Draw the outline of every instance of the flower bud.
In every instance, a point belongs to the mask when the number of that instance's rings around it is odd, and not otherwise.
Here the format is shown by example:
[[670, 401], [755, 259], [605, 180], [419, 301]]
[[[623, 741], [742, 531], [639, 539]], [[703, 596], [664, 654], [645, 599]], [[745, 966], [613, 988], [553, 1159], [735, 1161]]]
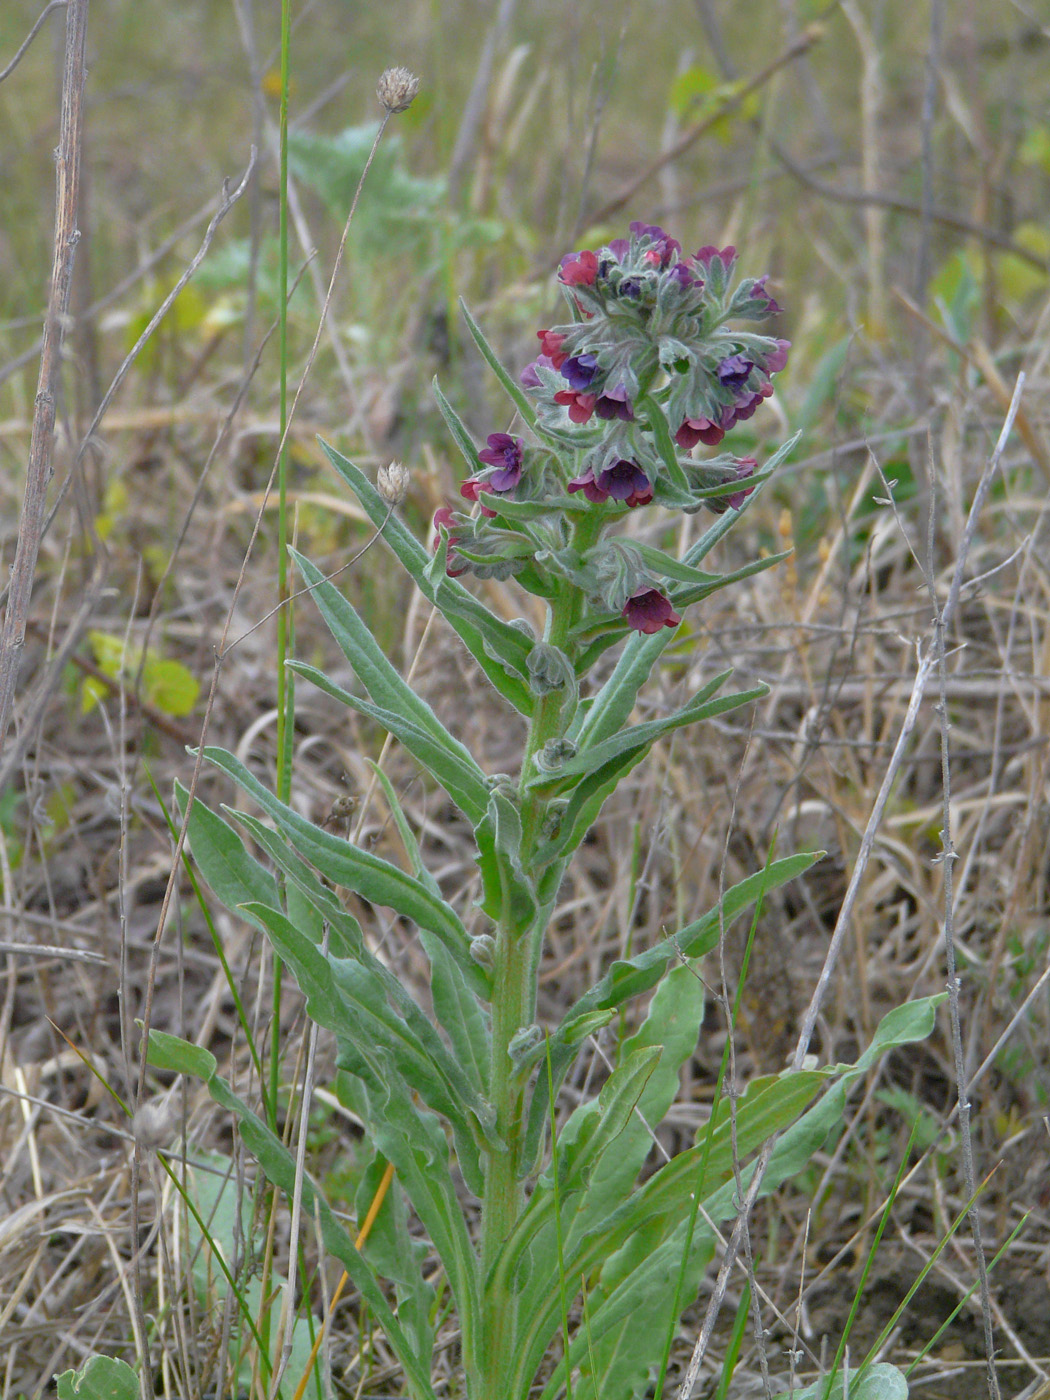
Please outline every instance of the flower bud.
[[410, 106], [418, 92], [420, 83], [418, 78], [405, 67], [395, 66], [384, 71], [379, 80], [377, 87], [377, 96], [380, 102], [389, 113], [395, 114], [403, 112]]
[[472, 939], [469, 948], [469, 954], [473, 962], [485, 969], [491, 971], [495, 963], [495, 941], [491, 935], [484, 934]]
[[386, 504], [392, 507], [400, 505], [406, 497], [410, 481], [410, 473], [402, 463], [395, 461], [384, 467], [380, 467], [377, 474], [377, 490]]

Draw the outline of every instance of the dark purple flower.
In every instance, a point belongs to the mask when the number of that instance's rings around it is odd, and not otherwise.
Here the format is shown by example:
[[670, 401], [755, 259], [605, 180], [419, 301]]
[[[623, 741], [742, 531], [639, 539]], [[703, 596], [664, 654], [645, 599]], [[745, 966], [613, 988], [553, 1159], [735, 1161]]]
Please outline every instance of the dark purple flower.
[[[455, 537], [452, 533], [454, 522], [454, 514], [451, 507], [446, 505], [436, 509], [434, 516], [434, 527], [443, 527], [449, 534], [446, 562], [446, 572], [449, 577], [457, 577], [469, 571], [469, 564], [465, 561], [460, 561], [454, 550]], [[436, 553], [441, 543], [440, 528], [436, 528], [431, 548]]]
[[668, 278], [678, 283], [679, 287], [685, 289], [696, 284], [699, 279], [695, 277], [684, 262], [678, 262], [668, 271]]
[[593, 285], [597, 277], [598, 267], [597, 255], [593, 251], [586, 250], [568, 255], [561, 259], [559, 279], [565, 286], [586, 285]]
[[598, 395], [582, 393], [572, 390], [565, 390], [555, 393], [554, 398], [555, 402], [567, 407], [570, 420], [574, 423], [581, 424], [588, 422], [593, 414]]
[[725, 434], [725, 428], [705, 417], [686, 418], [674, 436], [677, 445], [688, 451], [701, 442], [708, 446], [714, 446], [720, 443]]
[[556, 368], [550, 356], [544, 354], [524, 367], [519, 376], [519, 381], [523, 387], [535, 389], [543, 387], [542, 382], [537, 372], [537, 368], [541, 366], [552, 370]]
[[596, 355], [586, 354], [565, 358], [560, 368], [563, 376], [568, 382], [571, 389], [577, 392], [583, 392], [587, 390], [599, 370]]
[[632, 408], [626, 392], [626, 387], [622, 383], [614, 388], [606, 387], [597, 399], [595, 406], [595, 411], [600, 418], [607, 421], [618, 419], [624, 421], [632, 421], [634, 417]]
[[[725, 495], [709, 497], [705, 499], [705, 504], [715, 513], [721, 515], [728, 509], [739, 510], [743, 504], [746, 497], [753, 491], [755, 487], [749, 487], [743, 490]], [[742, 480], [752, 476], [757, 468], [757, 462], [755, 458], [739, 458], [734, 469], [736, 478]]]
[[724, 359], [719, 363], [716, 373], [722, 385], [732, 390], [743, 388], [754, 366], [752, 361], [739, 354], [735, 354]]
[[568, 484], [569, 492], [583, 491], [587, 499], [593, 503], [601, 503], [611, 498], [624, 503], [631, 508], [650, 503], [654, 495], [650, 479], [635, 461], [621, 458], [595, 474], [592, 468]]
[[542, 343], [543, 357], [549, 357], [551, 363], [555, 369], [560, 369], [567, 358], [567, 354], [562, 349], [566, 336], [549, 329], [536, 332]]
[[658, 589], [648, 589], [632, 595], [627, 601], [621, 615], [625, 618], [632, 629], [644, 634], [654, 634], [664, 627], [676, 627], [682, 619], [675, 612], [669, 600]]
[[630, 232], [639, 238], [648, 237], [655, 245], [644, 253], [645, 261], [656, 267], [665, 268], [671, 263], [672, 259], [681, 254], [681, 246], [679, 242], [668, 235], [661, 227], [634, 221], [629, 225]]
[[479, 461], [496, 469], [487, 479], [488, 489], [500, 493], [509, 491], [516, 487], [521, 477], [523, 462], [523, 445], [521, 439], [504, 433], [489, 434], [487, 439], [488, 447], [478, 454]]

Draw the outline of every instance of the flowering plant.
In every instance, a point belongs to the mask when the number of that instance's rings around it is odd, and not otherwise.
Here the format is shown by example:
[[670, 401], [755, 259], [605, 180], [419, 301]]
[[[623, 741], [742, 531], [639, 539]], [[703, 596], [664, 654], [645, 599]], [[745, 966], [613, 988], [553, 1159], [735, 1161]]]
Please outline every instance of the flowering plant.
[[[885, 1048], [929, 1034], [933, 1005], [922, 1001], [889, 1015], [856, 1065], [793, 1069], [716, 1102], [694, 1143], [645, 1175], [654, 1133], [676, 1098], [680, 1069], [695, 1048], [705, 997], [696, 966], [731, 923], [820, 858], [812, 852], [775, 859], [725, 892], [708, 914], [646, 949], [612, 963], [555, 1024], [540, 1025], [536, 1008], [540, 962], [568, 864], [617, 785], [664, 735], [752, 702], [765, 686], [723, 694], [730, 672], [715, 676], [675, 714], [632, 724], [636, 698], [690, 606], [777, 561], [762, 557], [727, 575], [699, 568], [791, 447], [789, 442], [764, 465], [728, 454], [695, 458], [758, 408], [785, 362], [789, 343], [760, 329], [779, 312], [761, 277], [735, 281], [735, 250], [706, 247], [690, 257], [661, 228], [633, 223], [629, 237], [563, 258], [559, 274], [570, 319], [539, 332], [542, 353], [515, 381], [465, 310], [469, 331], [521, 417], [519, 432], [492, 432], [481, 450], [439, 389], [438, 403], [470, 470], [460, 496], [476, 510], [441, 508], [428, 550], [393, 513], [400, 491], [387, 477], [380, 490], [333, 448], [325, 452], [418, 587], [449, 623], [501, 697], [527, 721], [527, 738], [517, 774], [490, 776], [388, 661], [350, 601], [304, 557], [293, 557], [363, 692], [349, 692], [317, 668], [292, 662], [293, 670], [395, 735], [472, 824], [481, 893], [472, 914], [443, 897], [390, 784], [382, 780], [411, 868], [385, 861], [282, 803], [234, 754], [210, 748], [206, 756], [260, 806], [268, 821], [238, 810], [227, 819], [183, 798], [194, 856], [218, 895], [262, 928], [306, 997], [306, 1013], [334, 1036], [344, 1080], [376, 1161], [364, 1214], [384, 1163], [394, 1168], [393, 1197], [360, 1250], [280, 1139], [218, 1076], [213, 1058], [168, 1036], [151, 1036], [153, 1063], [198, 1074], [232, 1113], [270, 1181], [298, 1199], [368, 1305], [402, 1367], [407, 1394], [432, 1400], [431, 1362], [446, 1284], [458, 1322], [464, 1393], [472, 1400], [555, 1400], [561, 1393], [625, 1400], [662, 1388], [676, 1327], [714, 1253], [716, 1225], [740, 1210], [738, 1191], [766, 1191], [803, 1166], [841, 1117], [848, 1087]], [[416, 930], [431, 973], [426, 1007], [381, 962], [339, 890], [393, 911]], [[716, 518], [680, 560], [615, 531], [621, 518], [649, 503], [692, 514], [705, 506]], [[543, 633], [495, 615], [459, 581], [466, 575], [513, 580], [546, 604]], [[558, 1097], [572, 1066], [613, 1020], [627, 1014], [632, 1033], [606, 1039], [612, 1066], [599, 1090], [565, 1113]], [[884, 1367], [853, 1374], [850, 1395], [891, 1395]], [[596, 662], [616, 643], [623, 647], [600, 685], [588, 681]], [[422, 1259], [439, 1257], [443, 1283]]]

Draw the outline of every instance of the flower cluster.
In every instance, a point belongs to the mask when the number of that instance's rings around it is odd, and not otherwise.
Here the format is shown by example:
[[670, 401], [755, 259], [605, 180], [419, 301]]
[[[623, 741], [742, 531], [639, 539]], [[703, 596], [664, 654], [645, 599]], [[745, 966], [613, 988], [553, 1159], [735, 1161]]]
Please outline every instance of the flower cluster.
[[759, 329], [781, 312], [763, 277], [735, 280], [736, 249], [705, 246], [690, 256], [660, 227], [635, 221], [627, 238], [615, 239], [597, 251], [583, 250], [562, 258], [559, 273], [572, 320], [539, 331], [540, 353], [519, 376], [532, 404], [537, 447], [507, 433], [491, 434], [460, 494], [479, 508], [481, 518], [455, 514], [446, 506], [436, 517], [448, 537], [447, 572], [516, 575], [526, 588], [551, 597], [563, 579], [584, 587], [595, 606], [619, 615], [634, 631], [653, 632], [681, 621], [653, 567], [635, 556], [629, 567], [620, 567], [630, 547], [617, 543], [617, 568], [605, 567], [611, 543], [604, 534], [582, 554], [571, 549], [569, 523], [579, 512], [598, 509], [610, 518], [651, 502], [682, 512], [738, 510], [753, 487], [737, 485], [757, 472], [756, 460], [727, 454], [695, 458], [693, 449], [717, 447], [735, 425], [750, 418], [773, 391], [772, 379], [785, 365], [790, 343]]

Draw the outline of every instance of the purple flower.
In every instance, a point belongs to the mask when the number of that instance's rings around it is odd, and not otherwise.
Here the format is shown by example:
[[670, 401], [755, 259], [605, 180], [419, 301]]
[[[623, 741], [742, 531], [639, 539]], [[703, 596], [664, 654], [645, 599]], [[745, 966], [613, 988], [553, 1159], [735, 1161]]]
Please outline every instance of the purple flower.
[[561, 368], [561, 373], [575, 392], [583, 392], [587, 390], [598, 371], [597, 356], [587, 353], [564, 359]]
[[706, 417], [686, 418], [674, 436], [677, 445], [688, 451], [701, 442], [708, 446], [716, 446], [725, 435], [725, 428]]
[[650, 479], [635, 461], [628, 459], [620, 459], [595, 474], [592, 468], [568, 484], [569, 493], [583, 491], [587, 499], [593, 503], [601, 503], [611, 498], [624, 503], [631, 508], [650, 503], [654, 495]]
[[773, 297], [765, 288], [765, 284], [768, 279], [768, 273], [756, 281], [751, 293], [752, 297], [767, 301], [766, 316], [771, 317], [782, 314], [782, 309]]
[[523, 368], [519, 376], [519, 382], [526, 388], [536, 389], [544, 387], [537, 372], [539, 366], [552, 370], [557, 368], [548, 354], [542, 354]]
[[498, 493], [510, 491], [517, 486], [521, 476], [523, 464], [523, 445], [521, 439], [502, 433], [489, 434], [487, 439], [488, 447], [478, 454], [479, 461], [496, 469], [487, 479], [488, 489]]
[[655, 245], [644, 253], [645, 261], [662, 269], [668, 267], [674, 257], [681, 254], [681, 244], [668, 235], [660, 226], [650, 225], [634, 220], [629, 226], [630, 232], [638, 238], [648, 237]]
[[735, 354], [724, 359], [719, 363], [716, 373], [721, 384], [730, 389], [735, 390], [744, 386], [754, 366], [752, 361], [739, 354]]
[[704, 245], [694, 256], [694, 261], [707, 268], [716, 257], [723, 263], [728, 273], [736, 261], [737, 251], [733, 244], [721, 249], [711, 245]]
[[766, 357], [765, 370], [767, 374], [777, 373], [785, 367], [791, 342], [783, 339], [776, 339], [777, 348]]
[[625, 387], [622, 383], [614, 388], [606, 387], [596, 401], [595, 410], [599, 418], [608, 421], [615, 419], [626, 421], [632, 421], [634, 417], [632, 408]]
[[658, 589], [647, 589], [629, 597], [621, 615], [625, 618], [632, 629], [641, 633], [650, 634], [656, 633], [663, 627], [676, 627], [681, 621], [680, 616], [675, 613], [669, 600]]
[[696, 284], [699, 279], [695, 277], [684, 262], [678, 262], [668, 271], [668, 279], [676, 282], [680, 288], [685, 289]]
[[622, 261], [625, 256], [629, 253], [630, 244], [629, 239], [619, 238], [613, 240], [607, 245], [609, 250], [618, 261]]
[[[713, 512], [720, 515], [730, 508], [738, 511], [743, 504], [746, 497], [753, 491], [755, 487], [749, 487], [743, 490], [725, 495], [706, 498], [705, 503]], [[734, 468], [736, 479], [743, 480], [753, 475], [758, 465], [755, 458], [739, 458]]]

